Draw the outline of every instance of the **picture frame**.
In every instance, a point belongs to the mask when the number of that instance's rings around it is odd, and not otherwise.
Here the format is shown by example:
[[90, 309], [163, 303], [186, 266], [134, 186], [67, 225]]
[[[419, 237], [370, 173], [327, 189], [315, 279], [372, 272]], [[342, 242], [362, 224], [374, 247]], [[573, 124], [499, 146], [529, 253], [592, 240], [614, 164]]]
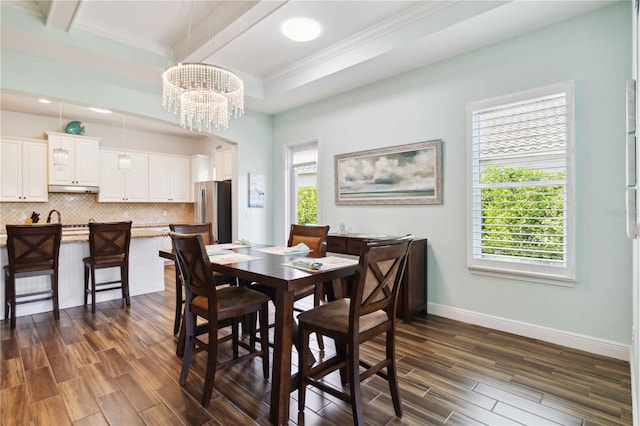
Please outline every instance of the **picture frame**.
[[249, 173], [248, 178], [249, 183], [248, 188], [249, 192], [248, 197], [248, 208], [264, 208], [265, 204], [266, 195], [265, 194], [265, 176], [262, 174]]
[[442, 204], [442, 139], [336, 155], [334, 157], [335, 187], [335, 205]]

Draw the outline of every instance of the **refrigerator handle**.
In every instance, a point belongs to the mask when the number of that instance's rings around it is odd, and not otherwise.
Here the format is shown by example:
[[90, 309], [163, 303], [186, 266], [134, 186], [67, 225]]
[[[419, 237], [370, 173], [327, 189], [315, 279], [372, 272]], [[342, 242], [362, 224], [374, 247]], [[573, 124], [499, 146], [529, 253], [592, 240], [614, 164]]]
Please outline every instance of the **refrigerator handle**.
[[199, 205], [200, 207], [199, 218], [199, 222], [204, 224], [205, 220], [206, 208], [206, 190], [204, 186], [200, 186], [200, 201]]

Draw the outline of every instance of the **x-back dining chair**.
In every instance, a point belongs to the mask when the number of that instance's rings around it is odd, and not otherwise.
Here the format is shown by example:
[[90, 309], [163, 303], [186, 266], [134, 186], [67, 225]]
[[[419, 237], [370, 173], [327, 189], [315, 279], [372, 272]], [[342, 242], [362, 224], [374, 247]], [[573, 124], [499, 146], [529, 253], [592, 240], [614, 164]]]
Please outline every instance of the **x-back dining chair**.
[[[185, 287], [185, 344], [182, 369], [180, 377], [180, 385], [185, 385], [194, 352], [204, 350], [208, 353], [201, 405], [207, 406], [211, 398], [216, 370], [228, 365], [258, 356], [262, 358], [264, 380], [268, 379], [269, 370], [268, 327], [268, 296], [244, 287], [230, 286], [216, 289], [216, 282], [202, 236], [198, 234], [185, 235], [171, 232], [171, 236], [177, 262]], [[249, 346], [238, 338], [239, 324], [244, 315], [254, 315], [259, 313], [260, 329], [260, 349], [258, 350], [253, 339]], [[230, 325], [232, 329], [233, 359], [217, 363], [218, 347], [218, 329]], [[239, 347], [245, 348], [249, 352], [239, 357]], [[207, 339], [201, 339], [201, 335], [206, 335]], [[198, 325], [198, 318], [202, 319]]]
[[[122, 298], [128, 308], [130, 304], [129, 279], [129, 253], [132, 221], [124, 221], [122, 222], [92, 222], [88, 223], [89, 231], [89, 242], [90, 256], [83, 259], [85, 288], [84, 295], [84, 305], [88, 303], [88, 296], [91, 295], [92, 303], [91, 311], [95, 313], [96, 293], [101, 292], [122, 289]], [[98, 282], [96, 280], [96, 271], [108, 268], [119, 268], [120, 279]]]
[[[14, 329], [16, 325], [16, 305], [51, 299], [53, 303], [53, 312], [55, 320], [59, 320], [58, 288], [59, 254], [61, 242], [62, 224], [31, 224], [29, 225], [6, 225], [8, 264], [4, 266], [5, 276], [5, 320], [10, 316], [10, 328]], [[34, 277], [40, 275], [50, 275], [50, 287], [45, 290], [26, 291], [19, 294], [16, 289], [16, 280], [20, 278]]]
[[[302, 243], [309, 247], [310, 251], [307, 255], [309, 257], [322, 257], [326, 256], [327, 239], [330, 226], [326, 225], [325, 226], [307, 225], [292, 224], [290, 230], [287, 246], [292, 247]], [[315, 307], [319, 306], [324, 295], [322, 282], [294, 291], [294, 302], [302, 299], [311, 295], [314, 295], [313, 306]], [[275, 294], [272, 288], [260, 285], [259, 283], [255, 283], [250, 287], [268, 295], [273, 299]], [[318, 335], [318, 345], [320, 350], [324, 350], [324, 342], [320, 335]], [[294, 307], [297, 312], [302, 312], [304, 310]], [[297, 342], [297, 336], [295, 336], [294, 342]]]
[[[395, 353], [396, 308], [398, 292], [406, 262], [408, 249], [413, 237], [409, 235], [401, 238], [389, 240], [371, 240], [363, 242], [360, 253], [360, 258], [349, 298], [339, 299], [302, 313], [298, 316], [299, 328], [299, 340], [304, 348], [309, 345], [309, 335], [314, 332], [334, 339], [336, 343], [336, 355], [311, 365], [308, 351], [299, 351], [299, 373], [298, 377], [299, 395], [298, 401], [300, 413], [304, 410], [307, 384], [313, 386], [351, 404], [354, 424], [362, 425], [364, 421], [361, 400], [360, 382], [375, 374], [385, 378], [389, 384], [391, 397], [396, 415], [402, 417], [402, 410], [396, 372]], [[386, 334], [386, 350], [384, 359], [372, 365], [360, 359], [360, 345], [382, 334]], [[349, 390], [338, 389], [321, 378], [339, 369], [345, 370]], [[360, 367], [364, 367], [364, 371], [360, 373]], [[386, 375], [382, 370], [386, 368]]]

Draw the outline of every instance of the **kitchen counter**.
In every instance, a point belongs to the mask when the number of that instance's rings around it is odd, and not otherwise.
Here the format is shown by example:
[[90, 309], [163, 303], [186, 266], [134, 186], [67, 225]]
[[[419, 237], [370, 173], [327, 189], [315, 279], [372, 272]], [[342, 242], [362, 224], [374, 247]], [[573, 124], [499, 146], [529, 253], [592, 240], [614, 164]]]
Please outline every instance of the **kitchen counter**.
[[[132, 238], [130, 247], [129, 278], [131, 296], [164, 290], [164, 260], [158, 257], [158, 253], [163, 247], [168, 231], [158, 230], [164, 227], [156, 224], [153, 228], [139, 227], [132, 229]], [[59, 305], [60, 309], [84, 305], [84, 267], [83, 258], [89, 256], [88, 230], [68, 230], [63, 232], [59, 261]], [[44, 275], [16, 280], [17, 292], [22, 293], [47, 289], [49, 278]], [[41, 301], [17, 306], [16, 311], [18, 317], [33, 314], [52, 311], [52, 301]], [[117, 279], [120, 275], [116, 267], [97, 271], [97, 281], [108, 281]], [[120, 290], [100, 292], [96, 296], [98, 302], [121, 298]], [[6, 235], [0, 235], [0, 265], [7, 265]], [[4, 274], [0, 274], [0, 318], [4, 313], [5, 306], [4, 299]], [[136, 310], [136, 303], [133, 298], [130, 309]]]

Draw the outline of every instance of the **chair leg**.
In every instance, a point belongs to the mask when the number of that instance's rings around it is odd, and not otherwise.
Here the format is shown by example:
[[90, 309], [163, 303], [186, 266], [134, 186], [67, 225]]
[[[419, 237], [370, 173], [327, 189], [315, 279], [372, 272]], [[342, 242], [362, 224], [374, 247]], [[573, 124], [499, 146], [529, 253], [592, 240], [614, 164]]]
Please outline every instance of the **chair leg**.
[[390, 390], [396, 416], [402, 417], [402, 409], [396, 370], [395, 349], [395, 333], [392, 331], [387, 331], [386, 336], [386, 355], [388, 364], [387, 365], [387, 373]]
[[126, 307], [130, 307], [130, 303], [129, 282], [128, 265], [123, 265], [119, 268], [121, 269], [122, 291], [122, 295], [125, 300]]
[[5, 312], [5, 320], [6, 318], [7, 312], [10, 308], [10, 328], [15, 330], [16, 324], [16, 306], [15, 283], [15, 277], [11, 274], [5, 274], [5, 281], [6, 287], [5, 293], [6, 293], [5, 297], [7, 297], [9, 301], [9, 308]]
[[[310, 359], [309, 355], [309, 351], [304, 350], [298, 351], [299, 355], [298, 374], [298, 411], [303, 412], [305, 407], [306, 387], [305, 379], [309, 369], [309, 363]], [[309, 332], [301, 327], [299, 330], [298, 338], [302, 347], [308, 347], [309, 343]]]
[[184, 344], [182, 345], [183, 355], [183, 364], [179, 382], [181, 386], [185, 385], [192, 358], [194, 344], [192, 338], [195, 334], [195, 323], [196, 321], [193, 315], [189, 312], [185, 312], [185, 320], [186, 324], [183, 331], [181, 333], [181, 337], [184, 337]]
[[178, 333], [180, 329], [181, 318], [183, 299], [182, 282], [180, 278], [177, 263], [175, 266], [175, 280], [176, 302], [175, 311], [174, 328], [173, 333], [174, 335]]
[[[316, 286], [314, 294], [314, 307], [318, 307], [320, 305], [320, 301], [323, 297], [324, 291], [324, 284], [319, 282]], [[321, 352], [324, 352], [325, 348], [322, 334], [316, 332], [316, 337], [318, 346]]]
[[[207, 347], [207, 363], [205, 376], [205, 380], [201, 404], [204, 407], [208, 406], [211, 399], [215, 378], [216, 371], [218, 338], [217, 333], [217, 327], [213, 327], [211, 323], [209, 323], [209, 341]], [[237, 346], [235, 346], [235, 350], [237, 353]], [[237, 322], [236, 324], [236, 332], [237, 330]], [[236, 338], [237, 340], [237, 333]]]
[[[231, 327], [232, 329], [232, 345], [233, 359], [237, 359], [239, 355], [238, 346], [239, 348], [239, 335], [238, 337], [239, 329], [239, 320], [237, 319], [233, 319]], [[217, 333], [216, 335], [216, 341], [217, 339]]]
[[10, 279], [10, 275], [5, 271], [5, 304], [4, 319], [7, 320], [9, 319], [10, 305], [11, 296], [10, 283], [9, 284]]
[[[265, 382], [269, 377], [269, 355], [268, 332], [268, 302], [262, 305], [263, 306], [259, 314], [260, 328], [260, 339], [261, 349], [263, 352], [262, 358], [263, 366], [263, 375]], [[255, 341], [255, 333], [252, 333], [252, 335]], [[255, 324], [255, 320], [253, 323]]]
[[356, 342], [352, 342], [349, 346], [349, 350], [347, 362], [348, 378], [350, 389], [350, 394], [354, 425], [360, 426], [364, 424], [364, 419], [361, 402], [361, 390], [359, 376], [359, 348]]
[[51, 277], [53, 304], [53, 311], [55, 321], [60, 319], [59, 311], [58, 288], [58, 275], [56, 270], [53, 275]]
[[85, 284], [84, 299], [84, 305], [86, 306], [88, 301], [89, 283], [89, 265], [85, 263], [84, 266], [84, 280]]
[[96, 307], [95, 309], [96, 301], [96, 287], [95, 268], [93, 267], [90, 268], [91, 281], [91, 285], [92, 303], [92, 313], [95, 313]]

